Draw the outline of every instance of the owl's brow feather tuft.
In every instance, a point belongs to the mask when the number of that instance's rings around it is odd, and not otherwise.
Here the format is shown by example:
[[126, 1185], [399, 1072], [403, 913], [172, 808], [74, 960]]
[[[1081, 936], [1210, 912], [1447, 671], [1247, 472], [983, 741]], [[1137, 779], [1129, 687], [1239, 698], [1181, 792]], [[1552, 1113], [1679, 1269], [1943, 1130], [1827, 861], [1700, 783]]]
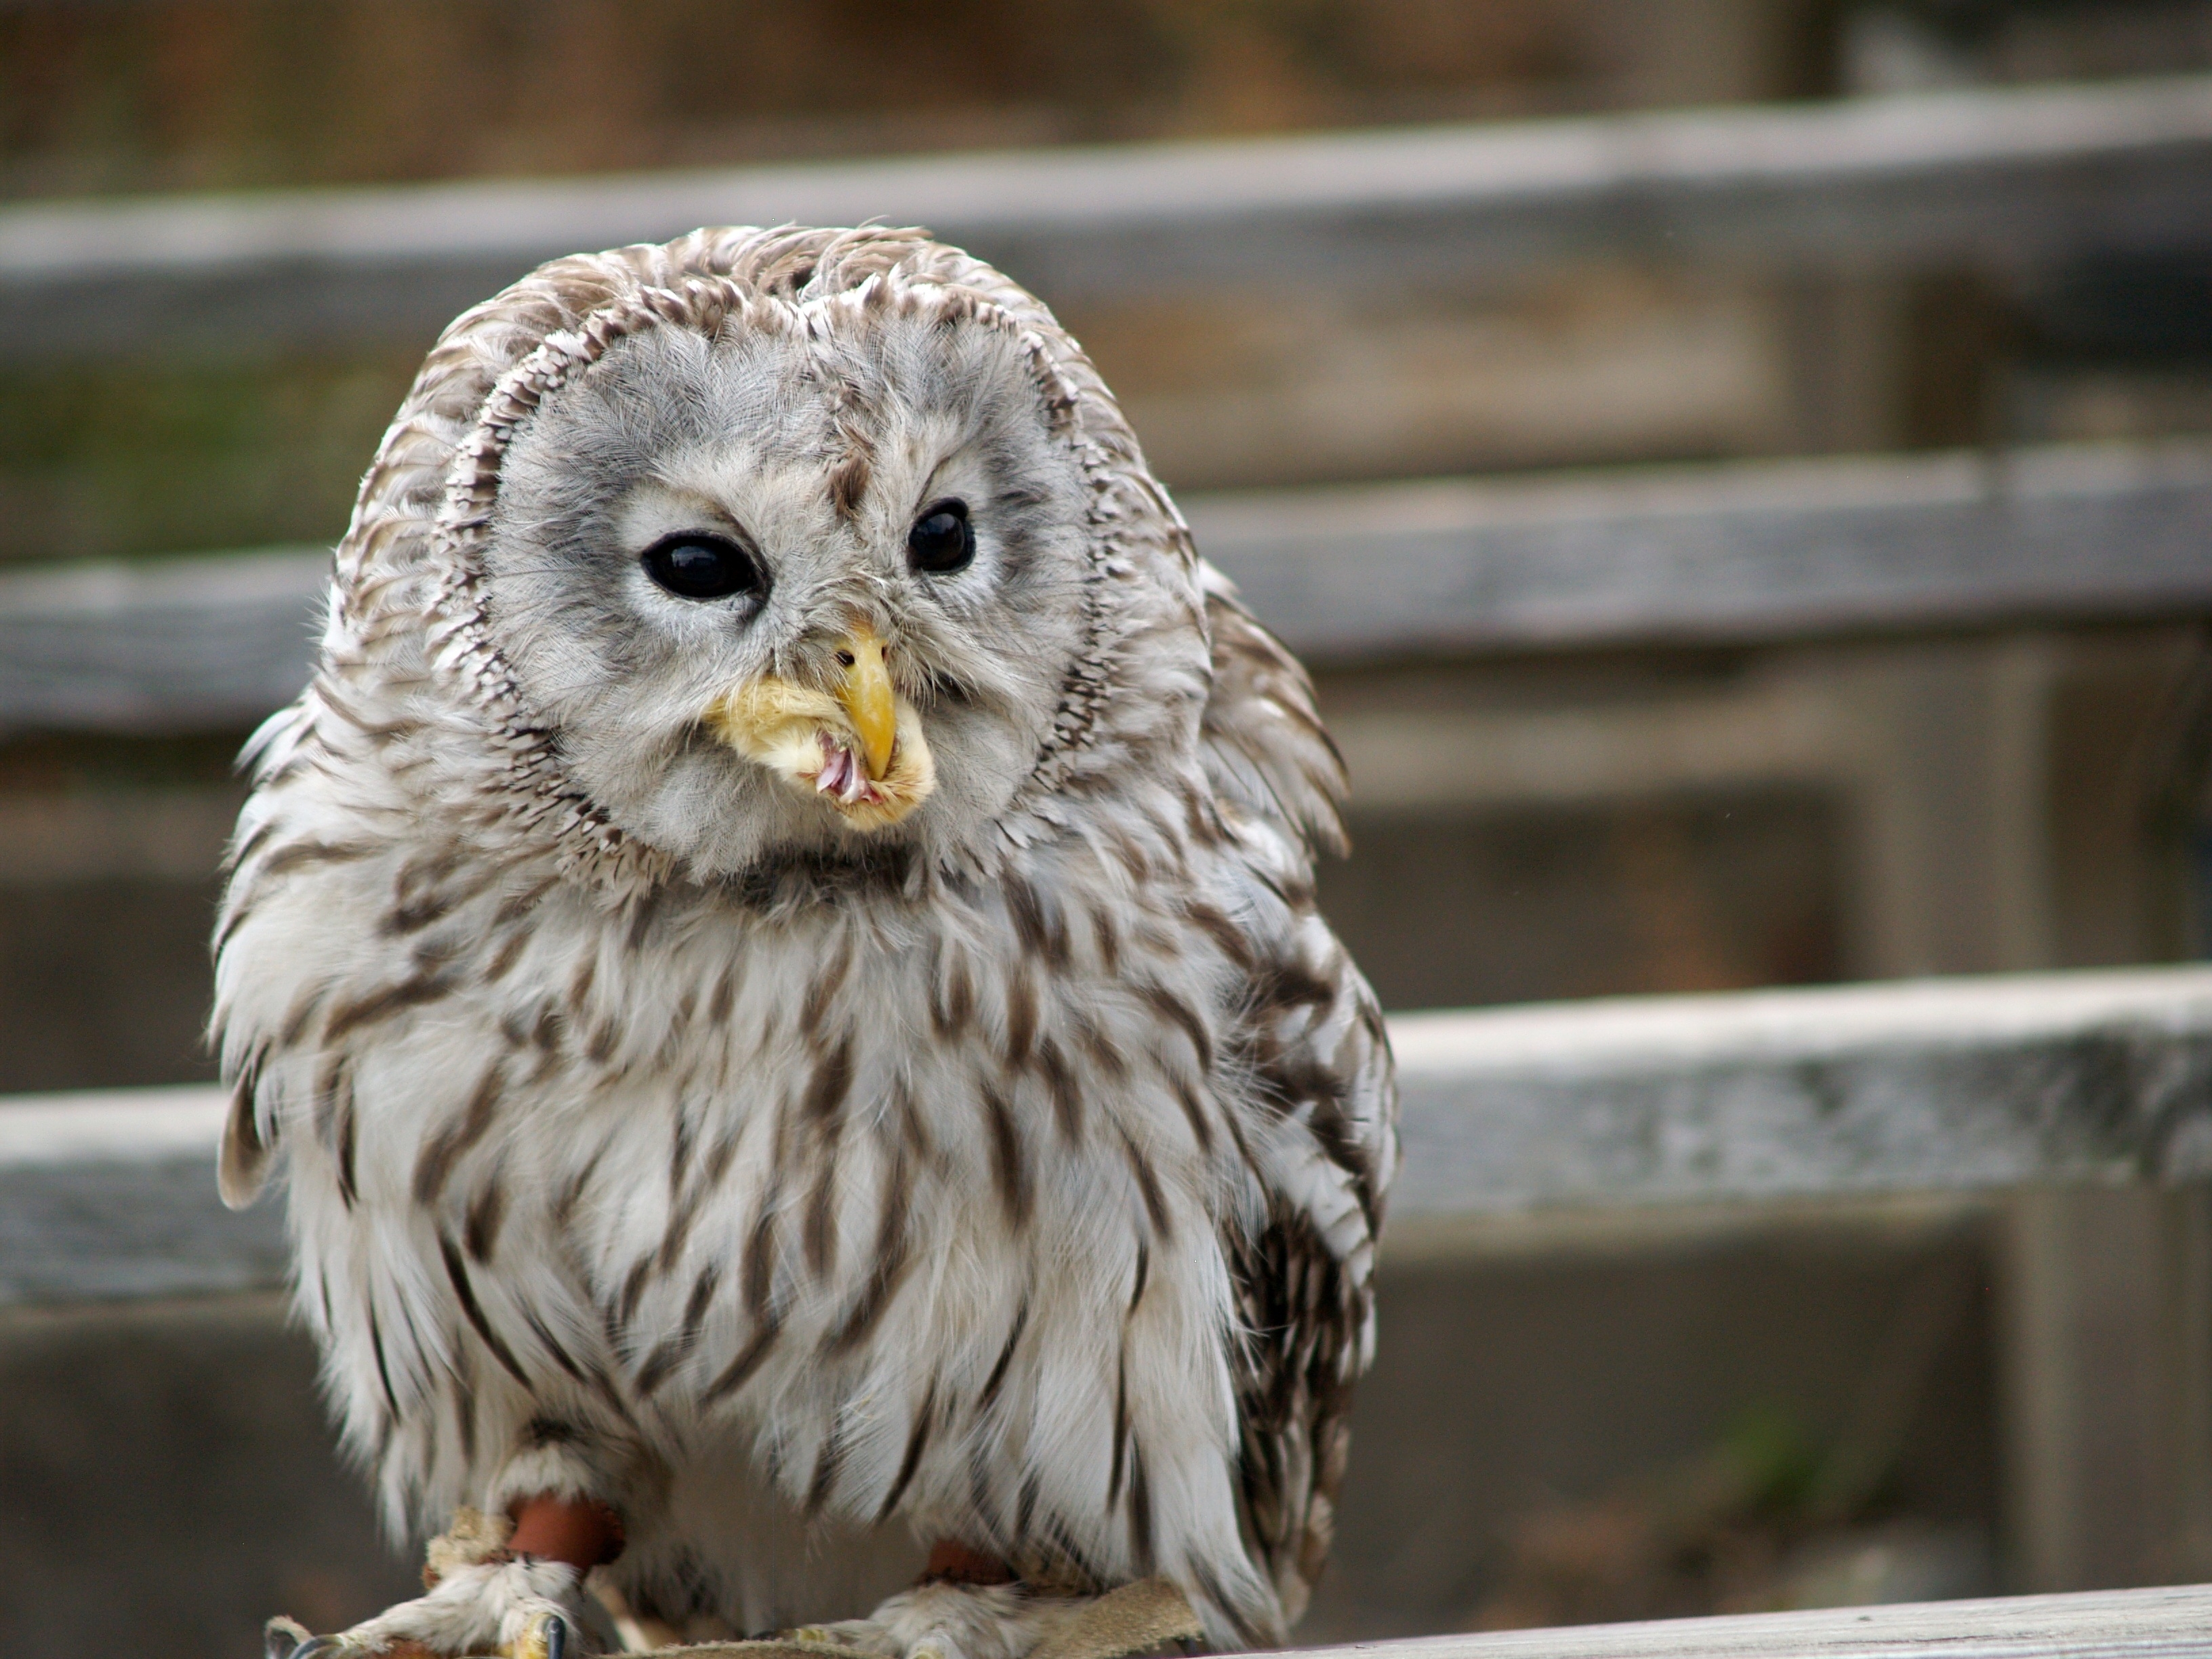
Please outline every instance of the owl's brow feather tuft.
[[828, 483], [828, 492], [832, 508], [841, 520], [849, 523], [856, 520], [873, 471], [871, 457], [864, 449], [850, 455], [830, 471]]

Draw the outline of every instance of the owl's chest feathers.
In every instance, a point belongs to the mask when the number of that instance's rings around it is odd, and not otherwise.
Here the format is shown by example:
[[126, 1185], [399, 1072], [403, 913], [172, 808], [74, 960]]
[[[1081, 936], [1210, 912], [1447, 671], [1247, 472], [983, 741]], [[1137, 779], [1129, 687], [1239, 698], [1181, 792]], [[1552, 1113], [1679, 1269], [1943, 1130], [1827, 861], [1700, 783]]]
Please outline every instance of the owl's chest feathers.
[[[441, 933], [451, 994], [344, 1049], [350, 1146], [303, 1148], [295, 1204], [398, 1221], [428, 1267], [466, 1287], [469, 1318], [505, 1330], [568, 1332], [645, 1392], [695, 1398], [775, 1387], [779, 1369], [861, 1367], [897, 1334], [919, 1366], [983, 1369], [1035, 1306], [1055, 1320], [1115, 1329], [1147, 1289], [1182, 1340], [1227, 1319], [1218, 1221], [1249, 1199], [1245, 1109], [1222, 1080], [1235, 975], [1205, 928], [1176, 926], [1188, 895], [1086, 904], [1079, 887], [1017, 876], [969, 903], [934, 907], [834, 905], [774, 921], [697, 897], [613, 915], [553, 897], [520, 929], [501, 927], [489, 899]], [[532, 1359], [527, 1336], [502, 1336], [515, 1370], [557, 1382], [562, 1355]], [[329, 1234], [309, 1221], [302, 1248]]]

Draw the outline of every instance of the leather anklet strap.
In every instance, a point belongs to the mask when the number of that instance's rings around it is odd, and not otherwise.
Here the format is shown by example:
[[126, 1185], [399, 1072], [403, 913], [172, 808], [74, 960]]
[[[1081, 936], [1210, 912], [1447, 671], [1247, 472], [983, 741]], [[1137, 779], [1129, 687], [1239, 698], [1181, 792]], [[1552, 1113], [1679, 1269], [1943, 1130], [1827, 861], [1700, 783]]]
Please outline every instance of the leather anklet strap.
[[923, 1581], [982, 1586], [1003, 1585], [1015, 1582], [1016, 1575], [1004, 1561], [952, 1540], [940, 1540], [933, 1547], [923, 1576]]
[[505, 1547], [513, 1554], [534, 1556], [567, 1563], [582, 1572], [619, 1558], [626, 1540], [621, 1518], [611, 1506], [596, 1501], [574, 1501], [544, 1496], [518, 1501], [508, 1511], [514, 1526]]

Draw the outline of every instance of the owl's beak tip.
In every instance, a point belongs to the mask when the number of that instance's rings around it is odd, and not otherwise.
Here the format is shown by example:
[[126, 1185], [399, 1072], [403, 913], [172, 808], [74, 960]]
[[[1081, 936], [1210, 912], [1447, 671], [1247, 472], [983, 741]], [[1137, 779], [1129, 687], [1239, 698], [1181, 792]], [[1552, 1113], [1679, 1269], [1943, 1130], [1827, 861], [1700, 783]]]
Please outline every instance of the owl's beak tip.
[[867, 623], [855, 623], [840, 642], [838, 659], [843, 672], [837, 695], [859, 739], [870, 779], [879, 780], [888, 776], [896, 741], [896, 700], [886, 663], [886, 646], [879, 635]]
[[838, 641], [836, 677], [830, 684], [795, 683], [764, 674], [712, 697], [701, 713], [701, 726], [789, 784], [836, 810], [849, 829], [872, 831], [899, 822], [915, 811], [935, 787], [934, 762], [917, 710], [898, 699], [886, 665], [884, 641], [873, 629], [856, 622]]

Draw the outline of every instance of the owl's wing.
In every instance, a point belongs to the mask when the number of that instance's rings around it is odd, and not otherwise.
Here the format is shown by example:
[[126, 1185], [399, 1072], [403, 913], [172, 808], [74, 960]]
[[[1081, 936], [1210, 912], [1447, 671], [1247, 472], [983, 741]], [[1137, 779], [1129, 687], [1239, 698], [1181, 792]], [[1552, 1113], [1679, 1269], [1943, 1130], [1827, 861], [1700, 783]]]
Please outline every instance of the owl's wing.
[[1246, 1328], [1238, 1374], [1243, 1520], [1258, 1562], [1276, 1585], [1287, 1619], [1299, 1615], [1328, 1554], [1347, 1449], [1352, 1388], [1373, 1357], [1373, 1271], [1384, 1200], [1397, 1161], [1396, 1093], [1385, 1028], [1372, 992], [1314, 906], [1310, 863], [1316, 848], [1344, 851], [1342, 763], [1315, 715], [1310, 684], [1298, 663], [1242, 608], [1226, 579], [1203, 567], [1215, 680], [1202, 726], [1206, 765], [1218, 795], [1241, 815], [1273, 827], [1274, 859], [1253, 852], [1254, 901], [1243, 913], [1254, 970], [1243, 1056], [1256, 1086], [1247, 1151], [1265, 1197], [1260, 1225], [1232, 1220], [1224, 1241]]
[[1244, 1518], [1256, 1556], [1276, 1585], [1287, 1618], [1297, 1618], [1327, 1557], [1347, 1447], [1352, 1385], [1373, 1358], [1375, 1255], [1385, 1198], [1398, 1158], [1395, 1086], [1384, 1024], [1371, 991], [1318, 914], [1292, 914], [1284, 935], [1263, 944], [1245, 1042], [1256, 1091], [1248, 1148], [1265, 1198], [1258, 1226], [1232, 1219], [1224, 1239], [1246, 1333], [1237, 1380]]
[[1212, 689], [1203, 714], [1202, 736], [1206, 764], [1216, 792], [1245, 814], [1267, 818], [1294, 832], [1307, 848], [1342, 856], [1349, 848], [1340, 814], [1346, 790], [1343, 759], [1316, 715], [1311, 682], [1300, 663], [1244, 609], [1231, 580], [1210, 563], [1200, 560], [1199, 568], [1212, 641]]

